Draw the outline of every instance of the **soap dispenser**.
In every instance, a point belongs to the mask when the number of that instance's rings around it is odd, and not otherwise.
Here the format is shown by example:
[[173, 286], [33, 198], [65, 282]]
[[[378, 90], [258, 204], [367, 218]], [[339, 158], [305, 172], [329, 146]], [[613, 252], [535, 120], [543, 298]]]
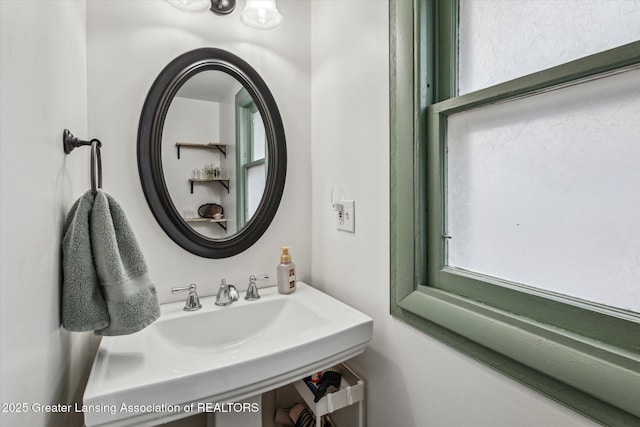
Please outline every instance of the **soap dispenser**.
[[292, 247], [286, 246], [282, 247], [281, 262], [277, 267], [277, 276], [278, 292], [281, 294], [290, 294], [296, 290], [296, 276], [295, 265], [291, 260], [291, 256], [288, 250]]

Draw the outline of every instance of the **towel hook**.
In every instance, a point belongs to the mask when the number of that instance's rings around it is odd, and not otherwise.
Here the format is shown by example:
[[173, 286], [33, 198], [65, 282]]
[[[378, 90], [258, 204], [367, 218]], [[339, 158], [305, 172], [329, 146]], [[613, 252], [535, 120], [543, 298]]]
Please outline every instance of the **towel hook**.
[[[90, 161], [91, 173], [91, 186], [92, 194], [96, 194], [98, 188], [102, 188], [102, 166], [100, 149], [103, 144], [97, 139], [92, 139], [89, 141], [81, 140], [73, 135], [68, 129], [64, 129], [63, 136], [63, 147], [66, 154], [70, 154], [75, 148], [82, 146], [91, 146], [91, 157]], [[96, 168], [97, 170], [97, 177], [96, 174]]]

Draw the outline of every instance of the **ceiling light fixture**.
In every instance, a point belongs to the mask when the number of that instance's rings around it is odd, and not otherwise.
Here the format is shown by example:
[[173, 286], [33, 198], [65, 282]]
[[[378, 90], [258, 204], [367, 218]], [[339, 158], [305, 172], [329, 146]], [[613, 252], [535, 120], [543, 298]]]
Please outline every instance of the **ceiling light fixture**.
[[250, 27], [262, 30], [269, 30], [277, 28], [283, 23], [283, 17], [278, 11], [276, 5], [275, 0], [247, 0], [245, 8], [241, 16], [241, 21]]
[[232, 12], [235, 8], [236, 4], [236, 0], [165, 0], [170, 4], [179, 9], [191, 12], [201, 12], [209, 10], [218, 15], [226, 15]]

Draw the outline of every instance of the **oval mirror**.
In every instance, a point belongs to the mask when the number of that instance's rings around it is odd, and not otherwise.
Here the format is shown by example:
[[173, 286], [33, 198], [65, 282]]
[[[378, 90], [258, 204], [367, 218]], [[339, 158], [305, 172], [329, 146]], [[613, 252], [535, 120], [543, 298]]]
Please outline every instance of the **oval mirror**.
[[281, 117], [273, 96], [259, 74], [246, 62], [232, 53], [217, 48], [202, 48], [182, 54], [166, 66], [155, 80], [147, 96], [141, 115], [138, 134], [138, 167], [144, 193], [152, 213], [165, 232], [181, 247], [199, 256], [210, 258], [223, 258], [243, 252], [259, 239], [273, 220], [282, 196], [286, 173], [286, 141]]

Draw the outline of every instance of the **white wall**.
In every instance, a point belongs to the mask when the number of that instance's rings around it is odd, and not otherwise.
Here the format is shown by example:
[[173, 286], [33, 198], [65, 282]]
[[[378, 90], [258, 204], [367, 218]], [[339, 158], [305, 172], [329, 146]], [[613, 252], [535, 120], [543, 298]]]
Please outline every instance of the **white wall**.
[[[333, 0], [313, 0], [311, 14], [312, 86], [311, 156], [313, 160], [312, 179], [312, 284], [374, 318], [374, 339], [365, 353], [352, 364], [368, 381], [368, 427], [466, 426], [580, 426], [592, 424], [589, 420], [389, 316], [389, 189], [388, 2], [384, 0], [342, 0], [338, 11]], [[346, 197], [356, 200], [356, 234], [336, 231], [330, 203], [330, 190], [333, 185], [343, 185]]]
[[[0, 94], [0, 160], [1, 164], [0, 243], [0, 403], [50, 404], [79, 402], [91, 359], [84, 355], [93, 353], [97, 341], [90, 333], [70, 334], [60, 327], [61, 250], [60, 245], [63, 221], [71, 205], [89, 186], [89, 152], [87, 148], [78, 149], [68, 156], [62, 150], [62, 132], [65, 127], [81, 138], [88, 138], [87, 127], [85, 1], [28, 2], [3, 0], [0, 4]], [[30, 406], [27, 414], [0, 413], [0, 424], [4, 426], [62, 426], [81, 425], [82, 421], [67, 414], [35, 413]]]
[[[103, 141], [104, 189], [115, 197], [123, 206], [140, 242], [162, 302], [180, 299], [184, 296], [170, 294], [170, 287], [197, 283], [201, 295], [215, 294], [222, 278], [242, 289], [247, 288], [249, 275], [268, 273], [275, 277], [281, 245], [293, 245], [292, 251], [301, 279], [310, 279], [310, 137], [309, 41], [308, 33], [310, 3], [296, 0], [280, 0], [277, 5], [286, 22], [276, 31], [268, 32], [251, 29], [240, 23], [239, 16], [246, 3], [239, 1], [235, 12], [228, 16], [218, 16], [208, 12], [198, 14], [182, 12], [166, 2], [142, 0], [130, 1], [93, 0], [87, 3], [89, 122], [91, 133]], [[203, 259], [187, 252], [175, 244], [157, 224], [145, 200], [138, 175], [136, 155], [137, 131], [141, 109], [151, 84], [165, 65], [180, 54], [201, 47], [216, 47], [229, 50], [249, 62], [260, 74], [271, 90], [282, 114], [287, 139], [288, 159], [287, 180], [281, 206], [271, 226], [258, 242], [242, 254], [222, 260]]]

